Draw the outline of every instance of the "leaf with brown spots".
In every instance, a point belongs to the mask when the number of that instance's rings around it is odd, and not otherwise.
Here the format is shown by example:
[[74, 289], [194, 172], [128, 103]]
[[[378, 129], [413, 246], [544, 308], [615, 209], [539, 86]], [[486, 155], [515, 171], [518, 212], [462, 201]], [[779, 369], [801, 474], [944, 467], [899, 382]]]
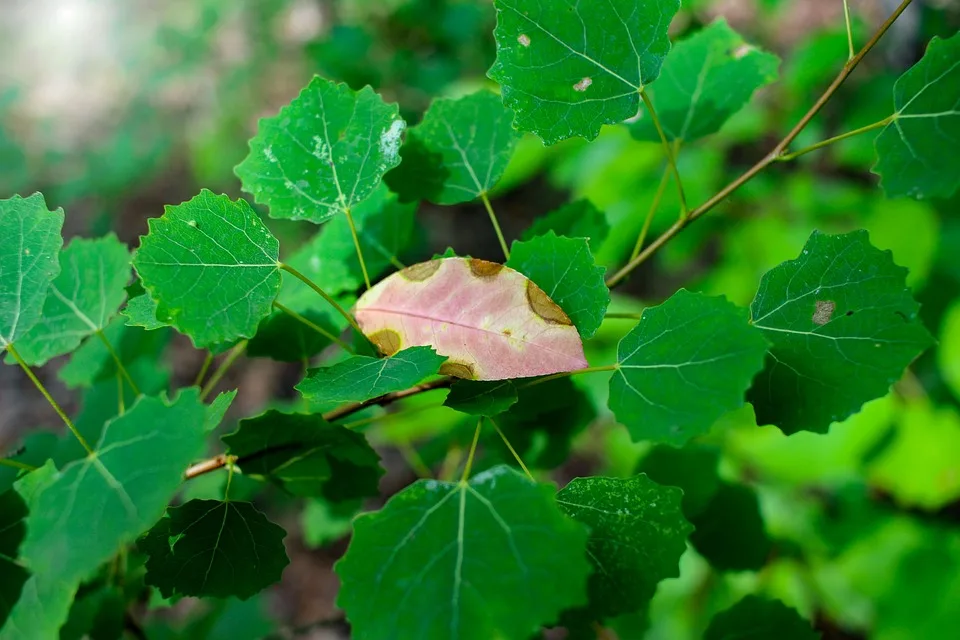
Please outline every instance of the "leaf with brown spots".
[[444, 374], [479, 380], [495, 380], [536, 376], [574, 370], [587, 366], [580, 336], [569, 315], [534, 282], [512, 268], [478, 259], [444, 258], [414, 265], [387, 278], [364, 294], [357, 303], [356, 317], [365, 334], [385, 351], [428, 345], [449, 359], [439, 371]]
[[773, 343], [765, 366], [747, 396], [756, 411], [758, 424], [775, 424], [787, 434], [802, 430], [826, 432], [831, 422], [840, 421], [858, 411], [865, 402], [884, 395], [911, 362], [933, 342], [917, 315], [919, 308], [905, 282], [907, 270], [894, 264], [891, 253], [872, 247], [864, 230], [841, 235], [828, 235], [814, 232], [798, 258], [779, 265], [764, 275], [751, 307], [752, 323]]

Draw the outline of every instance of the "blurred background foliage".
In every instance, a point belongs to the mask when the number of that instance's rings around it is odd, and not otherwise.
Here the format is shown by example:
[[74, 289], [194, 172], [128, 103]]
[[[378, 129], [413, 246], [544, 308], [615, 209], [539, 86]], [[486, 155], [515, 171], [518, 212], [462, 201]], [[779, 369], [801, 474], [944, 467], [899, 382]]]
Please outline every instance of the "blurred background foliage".
[[[596, 376], [535, 387], [538, 397], [523, 398], [502, 424], [527, 462], [561, 485], [576, 475], [646, 473], [661, 483], [684, 486], [686, 515], [697, 527], [678, 579], [663, 581], [647, 615], [616, 620], [610, 627], [622, 638], [697, 638], [712, 614], [751, 592], [776, 597], [797, 608], [831, 638], [945, 638], [960, 625], [960, 195], [946, 201], [887, 200], [875, 184], [872, 139], [867, 134], [778, 166], [757, 177], [644, 265], [616, 295], [612, 311], [637, 311], [684, 286], [749, 304], [764, 271], [798, 254], [812, 228], [834, 233], [865, 227], [872, 241], [907, 268], [927, 326], [940, 340], [889, 394], [824, 435], [803, 432], [787, 437], [774, 427], [758, 427], [749, 406], [722, 419], [709, 434], [683, 450], [633, 444], [605, 408], [606, 379]], [[49, 205], [67, 210], [65, 235], [99, 235], [113, 229], [132, 246], [164, 204], [180, 203], [204, 188], [241, 197], [232, 168], [244, 158], [258, 118], [273, 114], [317, 73], [359, 88], [369, 83], [415, 124], [434, 96], [455, 96], [492, 83], [483, 76], [494, 59], [494, 9], [484, 0], [3, 0], [0, 29], [0, 194], [44, 192]], [[748, 40], [781, 56], [780, 81], [763, 90], [716, 135], [683, 148], [679, 160], [689, 202], [700, 203], [768, 151], [827, 86], [847, 57], [841, 0], [688, 0], [672, 26], [679, 38], [722, 16]], [[517, 238], [533, 219], [571, 200], [586, 199], [606, 215], [613, 232], [594, 252], [608, 269], [624, 263], [665, 169], [660, 145], [634, 141], [625, 126], [607, 127], [592, 145], [576, 139], [546, 149], [534, 136], [525, 136], [493, 200], [508, 238]], [[172, 603], [147, 619], [151, 637], [254, 638], [282, 630], [287, 637], [339, 637], [345, 632], [333, 603], [337, 587], [331, 566], [344, 550], [350, 517], [361, 505], [339, 510], [247, 486], [291, 533], [286, 543], [293, 561], [279, 586], [248, 602]], [[960, 7], [950, 0], [917, 1], [799, 139], [797, 148], [881, 119], [891, 112], [895, 77], [917, 60], [932, 35], [949, 36], [960, 26]], [[378, 408], [356, 418], [385, 457], [387, 496], [414, 479], [410, 466], [442, 468], [473, 431], [460, 416], [422, 395], [392, 408], [387, 420]], [[421, 204], [411, 258], [424, 258], [451, 245], [461, 254], [497, 259], [499, 248], [479, 205], [444, 207]], [[244, 389], [230, 416], [249, 415], [269, 403], [286, 404], [303, 368], [250, 358], [231, 373], [230, 384]], [[52, 421], [45, 405], [10, 367], [0, 369], [0, 445]], [[156, 332], [147, 356], [131, 366], [154, 388], [189, 383], [203, 358], [184, 341]], [[58, 397], [94, 426], [117, 401], [110, 382], [76, 394], [45, 373]], [[591, 364], [609, 364], [630, 322], [609, 319], [588, 347]], [[883, 0], [851, 2], [858, 42], [897, 4]], [[315, 230], [308, 224], [268, 220], [287, 256]], [[667, 228], [678, 208], [674, 189], [667, 188], [651, 234]], [[210, 475], [190, 485], [188, 498], [213, 496], [224, 479]], [[480, 466], [511, 460], [499, 441], [489, 439]], [[79, 599], [74, 616], [96, 616], [100, 600]]]

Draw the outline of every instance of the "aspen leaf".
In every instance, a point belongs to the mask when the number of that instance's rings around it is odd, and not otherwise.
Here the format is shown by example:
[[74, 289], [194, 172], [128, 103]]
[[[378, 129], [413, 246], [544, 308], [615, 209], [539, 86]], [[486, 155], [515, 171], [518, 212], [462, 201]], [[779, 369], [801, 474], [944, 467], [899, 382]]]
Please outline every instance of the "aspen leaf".
[[430, 346], [449, 359], [440, 369], [440, 373], [474, 380], [494, 380], [544, 375], [587, 367], [581, 339], [569, 316], [532, 281], [509, 267], [479, 259], [446, 258], [416, 264], [390, 276], [361, 296], [356, 308], [357, 320], [366, 335], [384, 354], [391, 355], [410, 346]]

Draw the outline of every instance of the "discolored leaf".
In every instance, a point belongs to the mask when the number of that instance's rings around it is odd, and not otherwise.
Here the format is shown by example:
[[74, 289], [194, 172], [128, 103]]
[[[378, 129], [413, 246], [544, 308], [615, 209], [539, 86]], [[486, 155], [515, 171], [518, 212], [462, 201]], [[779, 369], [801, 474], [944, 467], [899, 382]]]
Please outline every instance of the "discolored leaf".
[[516, 386], [510, 380], [496, 381], [481, 381], [459, 380], [451, 386], [450, 392], [445, 400], [443, 405], [466, 414], [484, 416], [495, 416], [507, 410], [516, 403], [518, 398]]
[[37, 193], [26, 198], [16, 196], [0, 201], [0, 238], [4, 239], [0, 247], [0, 301], [0, 348], [4, 349], [27, 333], [40, 319], [45, 298], [50, 284], [60, 271], [58, 257], [62, 243], [61, 230], [64, 216], [62, 208], [49, 212], [42, 194]]
[[894, 265], [890, 252], [871, 247], [865, 230], [839, 235], [813, 233], [798, 258], [779, 265], [764, 275], [751, 308], [752, 322], [772, 343], [765, 367], [749, 391], [748, 398], [756, 410], [758, 424], [775, 424], [788, 434], [803, 430], [825, 433], [831, 422], [842, 420], [859, 410], [863, 403], [884, 395], [914, 358], [931, 345], [931, 337], [918, 318], [918, 307], [905, 283], [906, 269]]
[[158, 302], [157, 316], [189, 336], [198, 349], [253, 336], [261, 320], [269, 314], [280, 287], [278, 244], [246, 200], [235, 201], [204, 191], [181, 205], [167, 206], [163, 217], [149, 220], [149, 234], [141, 237], [141, 245], [134, 260], [134, 265], [149, 295]]
[[704, 640], [739, 640], [743, 638], [777, 638], [781, 640], [816, 640], [822, 636], [794, 610], [788, 607], [778, 600], [771, 600], [752, 595], [748, 595], [730, 608], [715, 615], [704, 635]]
[[[677, 43], [664, 60], [660, 81], [648, 89], [667, 140], [690, 141], [717, 132], [729, 117], [741, 109], [750, 99], [755, 90], [776, 80], [779, 63], [778, 57], [746, 43], [723, 19], [719, 18], [693, 35]], [[631, 132], [636, 139], [659, 142], [660, 138], [649, 114], [642, 110], [640, 118], [630, 126]]]
[[202, 454], [204, 446], [204, 408], [195, 389], [185, 389], [172, 401], [143, 396], [123, 415], [107, 423], [93, 454], [66, 465], [36, 497], [27, 521], [28, 533], [22, 549], [22, 556], [30, 570], [41, 576], [55, 575], [65, 582], [85, 579], [124, 544], [132, 540], [157, 520], [179, 487], [185, 467]]
[[640, 3], [630, 0], [615, 0], [587, 4], [566, 0], [496, 0], [497, 24], [494, 34], [497, 42], [497, 59], [487, 74], [501, 85], [504, 103], [516, 113], [516, 128], [534, 132], [548, 145], [573, 136], [580, 136], [591, 140], [597, 136], [602, 125], [621, 122], [636, 115], [640, 101], [640, 90], [655, 80], [670, 46], [668, 27], [680, 4], [678, 0], [656, 0]]
[[610, 228], [605, 215], [588, 200], [581, 199], [569, 203], [549, 213], [534, 220], [530, 227], [523, 232], [521, 240], [530, 240], [538, 236], [544, 235], [551, 230], [559, 236], [565, 236], [571, 238], [583, 237], [588, 239], [593, 250], [599, 249], [608, 236]]
[[881, 185], [889, 198], [906, 195], [917, 198], [948, 197], [955, 193], [960, 182], [960, 156], [954, 153], [944, 153], [944, 145], [960, 145], [960, 33], [946, 39], [932, 38], [922, 59], [900, 77], [894, 87], [894, 117], [878, 136], [875, 143], [878, 159], [872, 170], [881, 177]]
[[743, 405], [745, 392], [754, 376], [762, 367], [767, 344], [761, 333], [748, 324], [745, 312], [721, 297], [711, 297], [681, 290], [662, 304], [645, 310], [637, 326], [622, 339], [618, 347], [618, 367], [610, 382], [609, 406], [619, 421], [625, 425], [635, 441], [646, 440], [681, 445], [696, 435], [706, 432], [721, 415]]
[[679, 559], [686, 549], [686, 538], [693, 529], [680, 512], [681, 491], [672, 487], [661, 487], [643, 475], [627, 479], [597, 477], [575, 478], [557, 494], [557, 503], [566, 514], [589, 527], [587, 554], [594, 568], [588, 585], [589, 601], [587, 609], [592, 620], [637, 611], [646, 606], [654, 594], [657, 584], [663, 579], [679, 576]]
[[40, 320], [18, 340], [17, 349], [28, 364], [43, 365], [51, 358], [73, 351], [87, 337], [104, 329], [125, 298], [125, 287], [130, 278], [131, 270], [129, 249], [113, 235], [97, 239], [75, 239], [59, 254], [60, 272], [49, 287]]
[[446, 358], [438, 355], [430, 347], [411, 347], [386, 358], [377, 358], [366, 356], [354, 356], [332, 366], [309, 370], [307, 377], [296, 386], [303, 396], [316, 403], [335, 402], [362, 402], [390, 392], [403, 390], [442, 370]]
[[514, 242], [506, 265], [526, 276], [538, 286], [569, 316], [583, 339], [591, 339], [600, 326], [610, 299], [610, 292], [604, 281], [604, 268], [597, 266], [586, 239], [561, 237], [549, 230], [545, 235], [536, 237], [524, 242]]
[[496, 637], [525, 639], [545, 624], [552, 623], [563, 608], [584, 604], [588, 571], [585, 528], [564, 515], [557, 506], [552, 486], [533, 483], [505, 466], [498, 466], [460, 483], [419, 481], [392, 497], [380, 511], [359, 516], [354, 522], [354, 534], [344, 558], [334, 567], [342, 583], [337, 603], [345, 612], [357, 640], [396, 638], [483, 640]]
[[377, 494], [379, 477], [384, 473], [379, 464], [379, 457], [371, 448], [364, 437], [341, 426], [327, 423], [320, 414], [287, 414], [272, 410], [257, 417], [241, 420], [236, 431], [221, 438], [231, 454], [239, 457], [238, 464], [245, 475], [275, 482], [294, 495], [310, 497], [323, 497], [336, 502], [366, 497]]
[[445, 258], [414, 265], [388, 277], [361, 296], [356, 308], [357, 320], [366, 335], [383, 353], [390, 354], [407, 347], [429, 345], [449, 359], [440, 369], [441, 373], [469, 379], [492, 380], [543, 375], [586, 367], [581, 339], [567, 314], [534, 283], [509, 267], [477, 259]]
[[276, 117], [260, 119], [257, 136], [250, 140], [250, 154], [234, 169], [246, 192], [253, 194], [256, 202], [269, 206], [271, 217], [322, 223], [352, 208], [369, 196], [380, 183], [384, 174], [400, 162], [399, 149], [405, 124], [396, 105], [388, 105], [369, 86], [355, 92], [347, 86], [315, 76], [291, 103], [280, 110]]
[[289, 562], [282, 542], [287, 533], [248, 502], [209, 500], [192, 500], [182, 505], [167, 509], [166, 515], [138, 541], [138, 547], [148, 555], [146, 563], [146, 584], [158, 587], [165, 599], [175, 595], [218, 598], [235, 597], [245, 600], [279, 580], [284, 569]]
[[405, 200], [427, 200], [439, 204], [455, 204], [472, 200], [489, 191], [501, 177], [521, 135], [512, 127], [513, 113], [504, 106], [499, 96], [483, 90], [457, 99], [437, 99], [428, 108], [420, 124], [410, 129], [400, 152], [402, 160], [401, 165], [386, 176], [386, 183]]

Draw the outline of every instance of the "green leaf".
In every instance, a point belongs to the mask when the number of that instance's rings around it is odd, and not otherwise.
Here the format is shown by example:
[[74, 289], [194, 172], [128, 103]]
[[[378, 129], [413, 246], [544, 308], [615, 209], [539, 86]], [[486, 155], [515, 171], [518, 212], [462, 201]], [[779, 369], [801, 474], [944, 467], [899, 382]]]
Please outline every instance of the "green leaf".
[[821, 637], [795, 610], [788, 607], [778, 600], [770, 600], [753, 595], [748, 595], [730, 608], [715, 615], [705, 633], [704, 640], [740, 640], [744, 638], [776, 638], [780, 640], [815, 640]]
[[512, 127], [513, 113], [503, 105], [500, 97], [484, 90], [456, 99], [438, 99], [433, 101], [419, 124], [409, 130], [400, 151], [402, 163], [385, 177], [387, 184], [406, 201], [423, 200], [446, 205], [471, 201], [490, 191], [503, 174], [521, 135]]
[[316, 403], [331, 403], [362, 402], [391, 392], [403, 390], [418, 383], [428, 376], [436, 374], [446, 358], [437, 354], [429, 347], [413, 347], [401, 351], [388, 358], [377, 358], [365, 356], [354, 356], [334, 365], [310, 370], [306, 378], [295, 387], [305, 398]]
[[587, 553], [594, 567], [588, 586], [590, 615], [595, 619], [637, 611], [646, 606], [654, 594], [657, 584], [663, 579], [679, 576], [679, 559], [686, 549], [686, 539], [693, 528], [684, 518], [680, 510], [682, 492], [676, 488], [659, 486], [644, 475], [626, 479], [598, 477], [576, 478], [557, 494], [557, 501], [563, 512], [590, 528]]
[[[413, 236], [416, 204], [402, 204], [384, 185], [380, 185], [369, 197], [351, 211], [370, 278], [377, 278], [392, 266], [399, 266], [398, 259], [408, 246]], [[349, 224], [344, 215], [332, 220], [318, 233], [285, 261], [309, 278], [328, 294], [334, 296], [347, 292], [354, 292], [364, 284]], [[308, 304], [316, 307], [318, 295], [300, 280], [285, 277], [279, 300], [299, 312]]]
[[218, 598], [235, 597], [245, 600], [272, 584], [280, 580], [283, 570], [289, 562], [282, 542], [287, 533], [248, 502], [209, 500], [192, 500], [182, 505], [167, 509], [166, 516], [138, 541], [139, 548], [148, 554], [146, 584], [158, 587], [165, 599], [175, 595]]
[[486, 416], [495, 416], [504, 412], [517, 402], [518, 398], [516, 386], [510, 380], [488, 381], [457, 380], [452, 386], [443, 404], [448, 407], [469, 415]]
[[586, 528], [565, 516], [557, 506], [552, 486], [534, 483], [504, 466], [498, 466], [461, 483], [419, 481], [393, 496], [380, 511], [361, 515], [354, 522], [354, 533], [345, 557], [334, 567], [342, 583], [337, 603], [346, 613], [355, 639], [364, 640], [395, 638], [482, 640], [493, 638], [527, 638], [544, 624], [552, 623], [563, 608], [584, 604], [589, 566], [586, 559]]
[[571, 202], [558, 209], [536, 219], [529, 228], [525, 230], [521, 236], [521, 240], [530, 240], [538, 236], [544, 235], [551, 230], [559, 236], [588, 238], [594, 250], [599, 249], [608, 236], [610, 228], [605, 215], [588, 200], [580, 199]]
[[[60, 438], [57, 434], [47, 431], [41, 431], [35, 430], [24, 437], [20, 445], [9, 448], [0, 457], [22, 463], [32, 467], [41, 467], [50, 458], [60, 442]], [[15, 482], [26, 475], [22, 470], [0, 464], [0, 493], [13, 487]]]
[[721, 481], [708, 503], [696, 516], [690, 518], [695, 530], [690, 536], [690, 540], [695, 549], [715, 568], [722, 571], [758, 570], [767, 563], [772, 546], [760, 512], [758, 499], [754, 491], [743, 485], [726, 483]]
[[40, 320], [20, 338], [16, 346], [20, 354], [29, 365], [42, 365], [52, 358], [72, 351], [87, 337], [106, 328], [109, 321], [126, 297], [125, 288], [131, 273], [129, 249], [112, 234], [98, 239], [75, 239], [59, 254], [60, 273], [49, 287]]
[[576, 135], [593, 140], [603, 125], [621, 122], [635, 115], [640, 103], [639, 91], [656, 79], [669, 48], [668, 27], [680, 4], [678, 0], [656, 0], [639, 4], [632, 0], [614, 0], [586, 5], [570, 0], [495, 0], [497, 24], [494, 34], [497, 44], [497, 59], [487, 75], [502, 85], [504, 103], [516, 113], [516, 128], [534, 132], [548, 145]]
[[323, 496], [332, 501], [340, 501], [377, 495], [378, 481], [384, 470], [379, 466], [379, 457], [371, 448], [364, 437], [341, 426], [327, 423], [320, 414], [287, 414], [272, 410], [257, 417], [241, 420], [236, 431], [221, 438], [231, 453], [239, 457], [238, 463], [245, 475], [274, 481], [294, 495], [315, 497]]
[[907, 195], [917, 198], [950, 197], [960, 184], [960, 157], [952, 153], [944, 153], [944, 145], [960, 144], [960, 33], [946, 39], [935, 37], [931, 40], [922, 59], [899, 78], [894, 87], [895, 118], [879, 133], [875, 143], [878, 159], [872, 170], [881, 177], [881, 185], [888, 197]]
[[683, 494], [682, 503], [684, 515], [691, 520], [703, 511], [716, 493], [720, 485], [720, 479], [717, 470], [720, 458], [720, 451], [718, 447], [694, 443], [690, 443], [680, 449], [667, 445], [655, 445], [641, 461], [637, 469], [637, 473], [645, 473], [658, 484], [679, 487]]
[[352, 530], [352, 522], [360, 507], [359, 502], [348, 502], [337, 504], [332, 504], [325, 500], [313, 499], [307, 501], [301, 516], [301, 524], [304, 544], [311, 549], [321, 548], [344, 537]]
[[548, 231], [545, 235], [513, 243], [510, 257], [506, 265], [525, 275], [542, 289], [571, 319], [583, 339], [590, 339], [600, 326], [610, 299], [610, 292], [604, 281], [604, 268], [597, 266], [586, 239], [557, 236], [553, 231]]
[[278, 244], [246, 200], [235, 201], [203, 189], [199, 195], [180, 205], [166, 207], [163, 217], [149, 220], [149, 234], [141, 237], [141, 245], [133, 264], [149, 294], [158, 303], [157, 316], [189, 336], [198, 348], [254, 336], [261, 320], [269, 314], [280, 287]]
[[[266, 357], [282, 362], [302, 362], [318, 354], [333, 343], [328, 337], [285, 312], [276, 311], [262, 321], [255, 336], [248, 343], [245, 354], [249, 357]], [[337, 336], [341, 333], [346, 323], [342, 316], [328, 304], [324, 310], [312, 309], [297, 312], [303, 317], [327, 331], [330, 335]]]
[[126, 324], [129, 326], [137, 326], [149, 330], [159, 329], [168, 326], [167, 322], [163, 322], [157, 319], [157, 303], [148, 294], [142, 294], [130, 299], [121, 314], [126, 317]]
[[[667, 140], [691, 141], [718, 131], [728, 118], [741, 109], [750, 99], [755, 90], [776, 80], [779, 63], [778, 57], [747, 44], [723, 19], [719, 18], [693, 35], [677, 43], [664, 61], [660, 81], [650, 88], [649, 92]], [[641, 117], [630, 126], [631, 132], [636, 139], [660, 142], [660, 137], [649, 115], [641, 111]]]
[[865, 230], [839, 235], [813, 233], [798, 258], [781, 264], [764, 275], [751, 308], [752, 321], [773, 344], [764, 370], [757, 378], [747, 397], [755, 408], [758, 424], [775, 424], [787, 434], [802, 430], [826, 433], [830, 423], [842, 420], [859, 410], [863, 403], [884, 395], [913, 359], [931, 345], [931, 337], [918, 318], [918, 307], [905, 284], [906, 269], [894, 265], [890, 252], [871, 247]]
[[104, 586], [91, 591], [86, 588], [79, 592], [71, 607], [67, 621], [61, 629], [59, 634], [60, 640], [103, 640], [123, 638], [127, 603], [121, 590], [116, 586]]
[[315, 76], [295, 99], [274, 117], [261, 119], [257, 136], [250, 140], [250, 154], [234, 169], [246, 192], [253, 194], [256, 202], [269, 206], [271, 217], [322, 223], [342, 212], [348, 211], [369, 196], [380, 183], [384, 174], [399, 163], [399, 147], [405, 124], [396, 105], [388, 105], [369, 86], [355, 92], [345, 84], [338, 84]]
[[199, 401], [197, 389], [190, 388], [182, 391], [172, 402], [144, 396], [123, 415], [107, 423], [93, 454], [65, 466], [50, 484], [39, 493], [27, 521], [28, 532], [21, 554], [31, 571], [39, 575], [56, 575], [66, 582], [84, 579], [121, 547], [157, 521], [180, 485], [185, 467], [204, 453], [204, 405]]
[[[104, 335], [117, 353], [121, 361], [128, 370], [139, 360], [148, 360], [154, 363], [161, 359], [172, 335], [172, 331], [159, 331], [149, 332], [139, 327], [128, 326], [122, 317], [115, 317], [104, 330]], [[105, 345], [98, 337], [92, 336], [70, 355], [70, 359], [57, 373], [58, 378], [69, 388], [89, 387], [98, 381], [115, 378], [117, 371], [116, 365]], [[139, 381], [134, 377], [140, 387], [143, 381]]]
[[237, 394], [238, 390], [235, 389], [230, 391], [220, 393], [206, 408], [205, 430], [209, 432], [214, 430], [219, 426]]
[[759, 332], [748, 324], [745, 311], [721, 297], [712, 297], [681, 290], [662, 304], [645, 310], [638, 325], [623, 338], [618, 347], [618, 369], [611, 379], [609, 405], [619, 421], [625, 425], [635, 441], [646, 440], [681, 445], [696, 435], [705, 433], [720, 416], [743, 405], [745, 392], [754, 376], [762, 367], [768, 343]]
[[24, 520], [28, 512], [26, 504], [17, 492], [11, 489], [0, 494], [0, 628], [4, 624], [19, 597], [24, 584], [29, 579], [29, 573], [17, 561], [18, 551], [25, 534]]
[[60, 271], [58, 256], [62, 243], [61, 230], [64, 217], [62, 209], [48, 211], [42, 194], [37, 193], [26, 198], [16, 196], [0, 201], [0, 236], [3, 240], [0, 250], [0, 319], [0, 348], [5, 348], [25, 334], [39, 321], [49, 285]]

